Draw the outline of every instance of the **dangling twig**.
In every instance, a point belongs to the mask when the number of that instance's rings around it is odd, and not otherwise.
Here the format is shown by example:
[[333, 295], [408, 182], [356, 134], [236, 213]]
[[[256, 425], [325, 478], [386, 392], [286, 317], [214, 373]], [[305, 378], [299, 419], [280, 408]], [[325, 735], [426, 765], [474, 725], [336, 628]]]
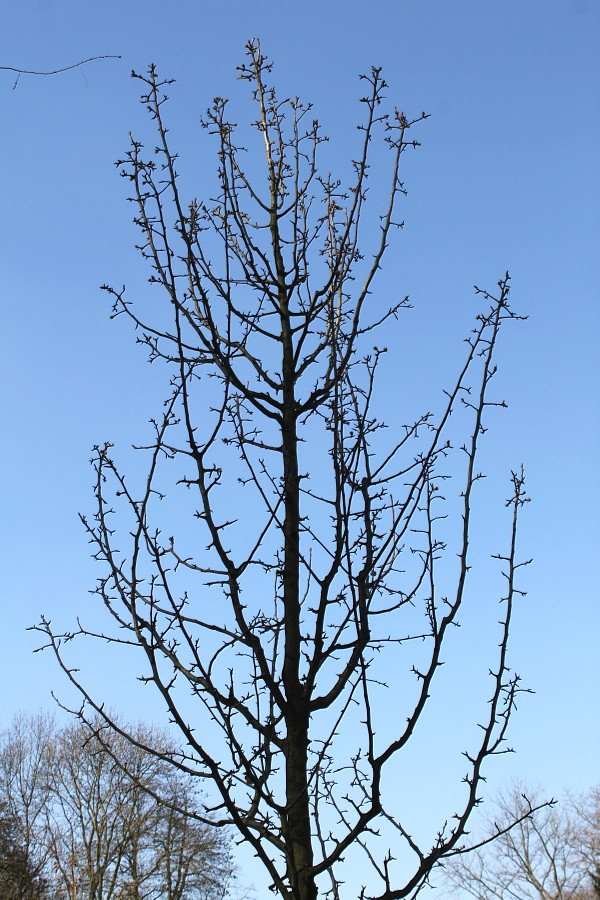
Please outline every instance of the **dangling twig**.
[[28, 74], [46, 76], [57, 74], [76, 68], [92, 61], [104, 59], [122, 59], [121, 55], [104, 55], [89, 58], [68, 66], [54, 70], [45, 72], [40, 71], [26, 70], [19, 68], [7, 66], [0, 66], [0, 70], [12, 71], [18, 73], [12, 90], [15, 90], [21, 75], [24, 74]]

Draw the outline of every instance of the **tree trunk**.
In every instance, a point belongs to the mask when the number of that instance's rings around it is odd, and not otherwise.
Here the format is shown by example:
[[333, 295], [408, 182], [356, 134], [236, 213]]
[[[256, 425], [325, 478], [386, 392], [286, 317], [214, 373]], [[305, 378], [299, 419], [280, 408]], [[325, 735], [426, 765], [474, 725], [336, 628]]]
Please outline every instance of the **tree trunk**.
[[317, 888], [312, 874], [313, 856], [308, 788], [308, 705], [300, 675], [301, 644], [300, 563], [300, 481], [298, 467], [298, 449], [294, 354], [293, 341], [288, 306], [288, 299], [276, 225], [274, 224], [273, 240], [280, 282], [279, 293], [283, 349], [282, 360], [283, 405], [282, 416], [283, 480], [285, 517], [284, 522], [284, 546], [283, 591], [285, 644], [283, 668], [283, 684], [287, 701], [286, 720], [286, 799], [285, 834], [289, 883], [295, 900], [317, 900]]

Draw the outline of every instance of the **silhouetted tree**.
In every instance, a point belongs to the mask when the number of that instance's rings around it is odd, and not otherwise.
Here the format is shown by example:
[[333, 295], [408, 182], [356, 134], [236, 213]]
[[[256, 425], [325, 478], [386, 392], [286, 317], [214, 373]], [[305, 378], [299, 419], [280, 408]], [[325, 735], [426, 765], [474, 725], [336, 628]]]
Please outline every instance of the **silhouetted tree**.
[[[438, 417], [427, 412], [405, 427], [383, 428], [376, 404], [376, 375], [387, 340], [408, 299], [397, 297], [386, 308], [372, 296], [376, 277], [398, 219], [402, 160], [422, 119], [384, 108], [385, 83], [378, 68], [365, 77], [360, 145], [349, 186], [318, 168], [324, 138], [310, 108], [295, 98], [280, 101], [269, 82], [271, 66], [254, 40], [238, 76], [251, 85], [264, 157], [261, 170], [243, 149], [224, 100], [217, 97], [203, 121], [217, 146], [218, 186], [214, 200], [184, 200], [163, 114], [166, 82], [150, 67], [142, 98], [157, 128], [157, 146], [149, 155], [136, 139], [120, 168], [131, 186], [142, 255], [152, 268], [150, 281], [164, 292], [165, 306], [154, 321], [113, 287], [114, 315], [129, 317], [151, 358], [170, 368], [170, 394], [148, 445], [147, 477], [141, 486], [124, 477], [106, 444], [95, 451], [97, 515], [84, 521], [104, 571], [96, 592], [117, 626], [101, 635], [111, 644], [129, 647], [145, 660], [141, 677], [156, 686], [187, 746], [171, 764], [214, 783], [216, 824], [234, 826], [266, 867], [275, 892], [287, 900], [315, 900], [319, 891], [340, 897], [345, 858], [362, 852], [365, 887], [343, 893], [388, 900], [415, 895], [438, 863], [458, 852], [488, 758], [502, 751], [520, 680], [507, 667], [507, 643], [515, 594], [517, 517], [526, 499], [522, 472], [512, 474], [512, 526], [506, 550], [499, 555], [506, 579], [499, 638], [479, 740], [467, 753], [464, 798], [430, 843], [417, 843], [385, 784], [422, 721], [468, 583], [478, 451], [489, 407], [503, 405], [489, 396], [497, 339], [504, 324], [515, 317], [509, 306], [509, 275], [499, 282], [497, 294], [479, 290], [483, 308], [467, 341], [464, 363]], [[373, 144], [379, 134], [389, 149], [389, 191], [369, 233], [367, 195]], [[91, 695], [64, 654], [65, 644], [91, 633], [83, 627], [60, 636], [44, 618], [39, 626], [69, 677], [85, 695], [82, 719], [89, 705], [110, 722], [102, 703]], [[186, 494], [180, 506], [169, 507], [168, 466]], [[382, 698], [386, 673], [394, 680], [396, 711]], [[441, 488], [453, 472], [459, 482], [445, 508]], [[456, 543], [448, 545], [447, 513], [458, 515]], [[429, 347], [424, 347], [414, 368], [435, 366]], [[439, 561], [445, 550], [456, 569]], [[386, 729], [377, 726], [382, 704]]]

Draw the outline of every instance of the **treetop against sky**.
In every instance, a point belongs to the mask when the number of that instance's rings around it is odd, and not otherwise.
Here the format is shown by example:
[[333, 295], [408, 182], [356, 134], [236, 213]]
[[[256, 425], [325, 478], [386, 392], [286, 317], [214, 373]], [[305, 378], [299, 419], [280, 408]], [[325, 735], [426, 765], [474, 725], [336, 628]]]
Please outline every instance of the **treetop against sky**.
[[[123, 59], [100, 61], [53, 78], [22, 77], [13, 92], [14, 77], [5, 72], [3, 169], [4, 343], [4, 420], [12, 425], [4, 434], [4, 587], [8, 622], [3, 683], [20, 684], [3, 699], [7, 722], [13, 710], [51, 704], [47, 689], [65, 690], [49, 658], [30, 655], [35, 641], [23, 631], [44, 612], [64, 627], [79, 613], [95, 620], [86, 595], [98, 575], [76, 515], [90, 512], [90, 447], [109, 439], [127, 459], [127, 444], [141, 442], [160, 393], [161, 373], [147, 368], [123, 324], [108, 322], [109, 306], [96, 289], [101, 283], [126, 284], [133, 295], [142, 296], [146, 275], [136, 258], [126, 190], [112, 165], [127, 149], [130, 130], [150, 147], [152, 140], [127, 73], [155, 61], [163, 77], [175, 77], [168, 117], [185, 191], [206, 199], [214, 188], [214, 156], [198, 121], [214, 96], [229, 96], [236, 121], [245, 122], [243, 86], [232, 78], [246, 40], [255, 33], [276, 63], [274, 78], [280, 93], [311, 101], [330, 141], [324, 152], [332, 170], [348, 174], [357, 139], [359, 74], [381, 64], [390, 101], [408, 114], [430, 113], [417, 136], [423, 147], [405, 161], [406, 197], [398, 209], [405, 223], [372, 290], [382, 308], [409, 294], [413, 309], [403, 311], [381, 369], [381, 407], [388, 422], [409, 420], [442, 401], [441, 389], [458, 367], [462, 341], [478, 308], [471, 285], [491, 286], [509, 268], [514, 308], [529, 319], [504, 337], [496, 389], [510, 409], [494, 418], [494, 432], [485, 445], [488, 481], [482, 488], [482, 503], [497, 503], [510, 468], [525, 462], [530, 503], [523, 518], [523, 548], [535, 560], [524, 577], [527, 594], [516, 613], [510, 658], [536, 696], [522, 698], [510, 737], [519, 754], [494, 768], [494, 778], [513, 772], [551, 785], [584, 787], [594, 780], [595, 696], [590, 670], [597, 639], [597, 579], [592, 564], [598, 539], [597, 482], [598, 403], [597, 304], [598, 182], [592, 149], [598, 137], [598, 80], [594, 49], [599, 13], [592, 3], [545, 3], [373, 4], [367, 16], [360, 5], [332, 3], [285, 7], [266, 2], [201, 11], [183, 2], [169, 20], [156, 2], [145, 6], [144, 17], [110, 3], [91, 11], [76, 4], [21, 4], [7, 12], [0, 60], [7, 65], [47, 71], [96, 54], [119, 54]], [[109, 672], [89, 648], [92, 676], [128, 706], [140, 705], [130, 664]], [[502, 530], [490, 513], [476, 542], [482, 553], [500, 551]], [[148, 720], [160, 720], [160, 709], [145, 692], [141, 695]], [[451, 735], [458, 724], [454, 710], [444, 726]], [[565, 762], [578, 758], [577, 772]]]

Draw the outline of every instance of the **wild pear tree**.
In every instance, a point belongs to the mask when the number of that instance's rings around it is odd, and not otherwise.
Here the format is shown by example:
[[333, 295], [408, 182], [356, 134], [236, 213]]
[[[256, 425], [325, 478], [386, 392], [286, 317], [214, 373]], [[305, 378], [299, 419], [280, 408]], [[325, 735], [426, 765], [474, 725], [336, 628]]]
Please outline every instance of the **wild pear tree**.
[[[413, 135], [422, 119], [386, 108], [381, 70], [364, 77], [359, 146], [348, 186], [319, 167], [324, 138], [310, 108], [296, 98], [280, 100], [270, 83], [271, 66], [254, 40], [237, 75], [251, 87], [263, 164], [245, 151], [224, 99], [216, 98], [202, 122], [217, 146], [217, 187], [213, 200], [184, 199], [164, 115], [168, 82], [160, 80], [153, 65], [140, 80], [158, 139], [152, 154], [134, 139], [120, 172], [130, 181], [142, 254], [165, 304], [157, 319], [147, 321], [142, 304], [110, 286], [115, 315], [131, 320], [151, 359], [170, 371], [170, 393], [141, 454], [147, 461], [144, 480], [126, 478], [108, 444], [95, 448], [96, 517], [83, 519], [103, 571], [96, 591], [115, 627], [93, 636], [138, 653], [141, 677], [157, 689], [187, 749], [169, 757], [171, 764], [212, 784], [211, 823], [234, 828], [267, 869], [273, 889], [283, 900], [314, 900], [318, 896], [390, 899], [414, 896], [437, 864], [461, 851], [487, 758], [502, 751], [520, 680], [507, 667], [507, 645], [519, 566], [516, 547], [518, 513], [526, 500], [522, 472], [512, 474], [512, 527], [500, 559], [506, 582], [498, 643], [477, 745], [468, 749], [463, 801], [428, 845], [417, 844], [383, 787], [386, 773], [398, 764], [421, 724], [468, 581], [479, 446], [490, 406], [504, 405], [490, 395], [498, 336], [512, 314], [507, 274], [494, 294], [481, 290], [482, 309], [467, 340], [464, 362], [438, 416], [426, 412], [411, 424], [385, 429], [376, 412], [377, 371], [389, 336], [407, 298], [383, 308], [376, 295], [376, 278], [398, 222], [404, 154], [419, 145]], [[110, 718], [74, 668], [65, 645], [91, 634], [85, 627], [59, 635], [45, 618], [39, 627], [85, 700], [80, 716], [89, 708]], [[372, 148], [379, 139], [387, 143], [389, 191], [375, 218], [367, 201]], [[453, 582], [438, 563], [446, 550], [444, 500], [439, 489], [444, 480], [449, 512], [457, 515], [456, 565]], [[386, 709], [385, 740], [378, 730], [383, 683], [390, 676], [404, 686], [399, 713]], [[345, 858], [363, 853], [363, 885], [345, 884]], [[449, 436], [459, 411], [466, 431], [458, 443]], [[179, 525], [174, 525], [170, 497], [182, 491]], [[462, 479], [453, 489], [445, 481], [450, 471]], [[407, 651], [420, 648], [407, 667]]]

